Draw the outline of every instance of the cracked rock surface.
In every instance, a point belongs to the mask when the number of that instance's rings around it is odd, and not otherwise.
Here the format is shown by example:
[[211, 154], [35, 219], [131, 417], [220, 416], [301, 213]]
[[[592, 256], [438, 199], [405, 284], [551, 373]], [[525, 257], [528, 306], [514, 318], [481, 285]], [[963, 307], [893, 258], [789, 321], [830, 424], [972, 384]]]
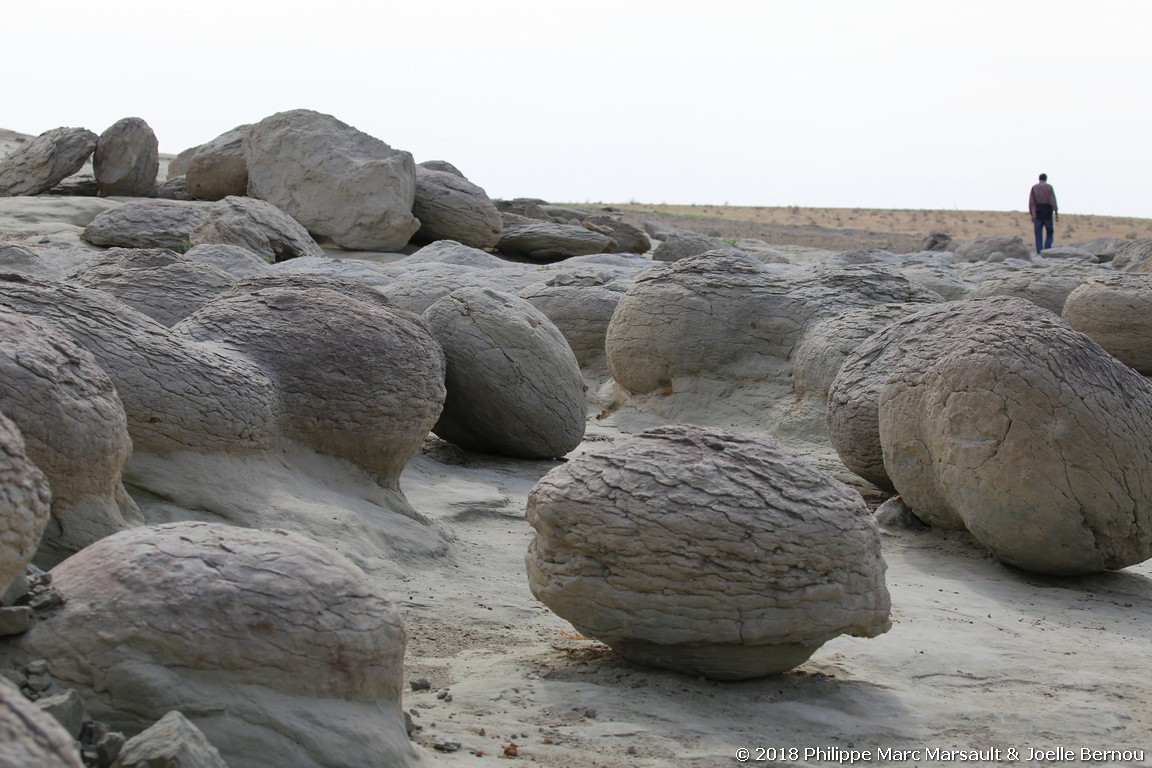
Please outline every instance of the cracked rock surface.
[[1090, 337], [1122, 362], [1146, 376], [1152, 375], [1152, 274], [1117, 273], [1112, 275], [1097, 276], [1085, 281], [1068, 296], [1062, 316], [1069, 325]]
[[560, 330], [541, 312], [525, 299], [485, 288], [463, 288], [432, 304], [423, 314], [447, 358], [447, 400], [433, 431], [440, 437], [467, 450], [531, 459], [561, 457], [578, 447], [584, 435], [586, 405], [583, 379], [575, 356]]
[[[1126, 567], [1152, 558], [1152, 383], [1049, 312], [1021, 299], [973, 300], [950, 310], [920, 312], [880, 333], [904, 354], [883, 366], [876, 388], [879, 435], [885, 468], [905, 504], [929, 524], [965, 528], [1001, 561], [1028, 571], [1057, 575], [1076, 575]], [[901, 322], [915, 328], [901, 335]]]
[[128, 496], [121, 482], [121, 471], [132, 450], [125, 413], [111, 380], [90, 354], [56, 326], [41, 319], [0, 309], [0, 411], [8, 414], [23, 434], [27, 455], [47, 477], [52, 494], [51, 517], [39, 547], [37, 563], [44, 568], [100, 538], [144, 522], [136, 505]]
[[108, 292], [126, 304], [168, 327], [172, 326], [227, 290], [234, 284], [235, 278], [224, 271], [208, 264], [196, 261], [166, 249], [140, 249], [112, 248], [93, 257], [64, 278], [76, 284]]
[[82, 768], [80, 757], [73, 738], [56, 719], [27, 700], [16, 686], [0, 676], [0, 765], [16, 768]]
[[211, 346], [192, 342], [103, 292], [70, 284], [12, 275], [0, 275], [0, 307], [53, 320], [94, 356], [111, 379], [124, 406], [130, 435], [136, 449], [165, 453], [182, 450], [252, 451], [269, 447], [276, 437], [278, 397], [272, 382], [251, 362]]
[[65, 599], [63, 608], [36, 624], [13, 644], [17, 654], [51, 659], [54, 679], [81, 693], [91, 716], [129, 734], [140, 732], [172, 710], [179, 710], [204, 733], [232, 768], [406, 766], [414, 760], [399, 707], [405, 634], [397, 608], [363, 572], [338, 553], [304, 537], [282, 531], [259, 531], [206, 523], [181, 523], [134, 529], [101, 540], [55, 567], [52, 582]]
[[593, 450], [553, 469], [536, 484], [528, 498], [527, 517], [536, 532], [525, 561], [532, 594], [586, 635], [595, 637], [635, 662], [718, 679], [746, 679], [785, 671], [803, 662], [824, 642], [844, 633], [869, 638], [889, 629], [889, 601], [877, 527], [857, 493], [770, 443], [723, 430], [684, 426], [654, 428], [605, 448]]
[[0, 412], [0, 593], [23, 571], [34, 555], [50, 513], [50, 493], [46, 477], [27, 455], [23, 438], [17, 426]]
[[383, 486], [398, 489], [400, 473], [410, 457], [417, 452], [441, 412], [445, 397], [445, 356], [422, 318], [397, 308], [370, 287], [355, 282], [314, 276], [251, 277], [174, 328], [176, 334], [191, 341], [216, 343], [259, 365], [279, 393], [282, 433], [325, 454], [345, 458], [371, 472]]

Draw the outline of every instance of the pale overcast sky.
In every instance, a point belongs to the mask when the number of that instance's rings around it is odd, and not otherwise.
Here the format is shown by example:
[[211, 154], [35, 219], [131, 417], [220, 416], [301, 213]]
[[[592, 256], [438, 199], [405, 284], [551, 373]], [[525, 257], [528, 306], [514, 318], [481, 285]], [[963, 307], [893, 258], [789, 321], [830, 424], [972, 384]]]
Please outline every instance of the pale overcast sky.
[[1054, 2], [891, 0], [702, 0], [545, 2], [541, 0], [318, 0], [203, 0], [180, 4], [163, 0], [55, 0], [4, 3], [4, 47], [8, 66], [0, 102], [0, 127], [33, 134], [67, 124], [100, 132], [122, 117], [141, 116], [156, 130], [162, 152], [175, 153], [277, 112], [301, 107], [326, 112], [423, 160], [450, 160], [493, 198], [537, 197], [556, 202], [628, 202], [1022, 211], [1038, 172], [1048, 172], [1064, 213], [1152, 217], [1152, 194], [1148, 192], [1152, 4], [1141, 0], [1065, 0]]

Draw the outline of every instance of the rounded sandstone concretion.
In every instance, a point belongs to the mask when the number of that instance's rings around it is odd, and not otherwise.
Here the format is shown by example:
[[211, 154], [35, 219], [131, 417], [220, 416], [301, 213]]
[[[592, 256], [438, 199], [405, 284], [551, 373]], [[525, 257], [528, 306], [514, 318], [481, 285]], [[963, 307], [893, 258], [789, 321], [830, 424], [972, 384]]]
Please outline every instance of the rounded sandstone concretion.
[[770, 443], [721, 430], [679, 425], [654, 428], [576, 458], [544, 475], [529, 495], [526, 516], [536, 532], [526, 559], [530, 588], [536, 597], [586, 635], [596, 637], [633, 662], [721, 680], [745, 679], [783, 672], [803, 662], [826, 641], [842, 634], [872, 638], [890, 629], [889, 601], [877, 528], [859, 494]]
[[0, 412], [0, 595], [31, 560], [49, 518], [50, 492], [45, 476], [26, 454], [23, 436], [13, 423]]
[[527, 300], [487, 288], [460, 288], [430, 306], [423, 315], [444, 351], [447, 361], [445, 406], [432, 431], [463, 449], [527, 459], [543, 459], [563, 456], [578, 447], [584, 437], [586, 404], [583, 379], [577, 360], [560, 330]]

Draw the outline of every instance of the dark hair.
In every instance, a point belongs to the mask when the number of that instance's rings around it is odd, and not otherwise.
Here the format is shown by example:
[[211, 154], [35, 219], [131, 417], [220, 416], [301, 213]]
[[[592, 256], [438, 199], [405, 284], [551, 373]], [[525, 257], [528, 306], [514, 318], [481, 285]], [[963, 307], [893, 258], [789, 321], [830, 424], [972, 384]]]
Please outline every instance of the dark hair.
[[1039, 176], [1039, 180], [1042, 182], [1047, 180], [1047, 174], [1042, 172]]

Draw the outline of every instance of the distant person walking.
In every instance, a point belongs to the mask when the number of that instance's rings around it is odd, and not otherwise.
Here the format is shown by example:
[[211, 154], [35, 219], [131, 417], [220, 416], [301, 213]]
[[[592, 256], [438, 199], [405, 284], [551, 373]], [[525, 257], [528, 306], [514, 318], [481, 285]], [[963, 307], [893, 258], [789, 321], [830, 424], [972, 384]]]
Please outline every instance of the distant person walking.
[[[1047, 176], [1044, 172], [1039, 175], [1039, 182], [1031, 188], [1029, 200], [1029, 210], [1034, 226], [1036, 252], [1038, 256], [1043, 250], [1052, 248], [1054, 234], [1054, 219], [1058, 221], [1058, 207], [1053, 187], [1047, 183]], [[1042, 238], [1045, 233], [1046, 237]]]

